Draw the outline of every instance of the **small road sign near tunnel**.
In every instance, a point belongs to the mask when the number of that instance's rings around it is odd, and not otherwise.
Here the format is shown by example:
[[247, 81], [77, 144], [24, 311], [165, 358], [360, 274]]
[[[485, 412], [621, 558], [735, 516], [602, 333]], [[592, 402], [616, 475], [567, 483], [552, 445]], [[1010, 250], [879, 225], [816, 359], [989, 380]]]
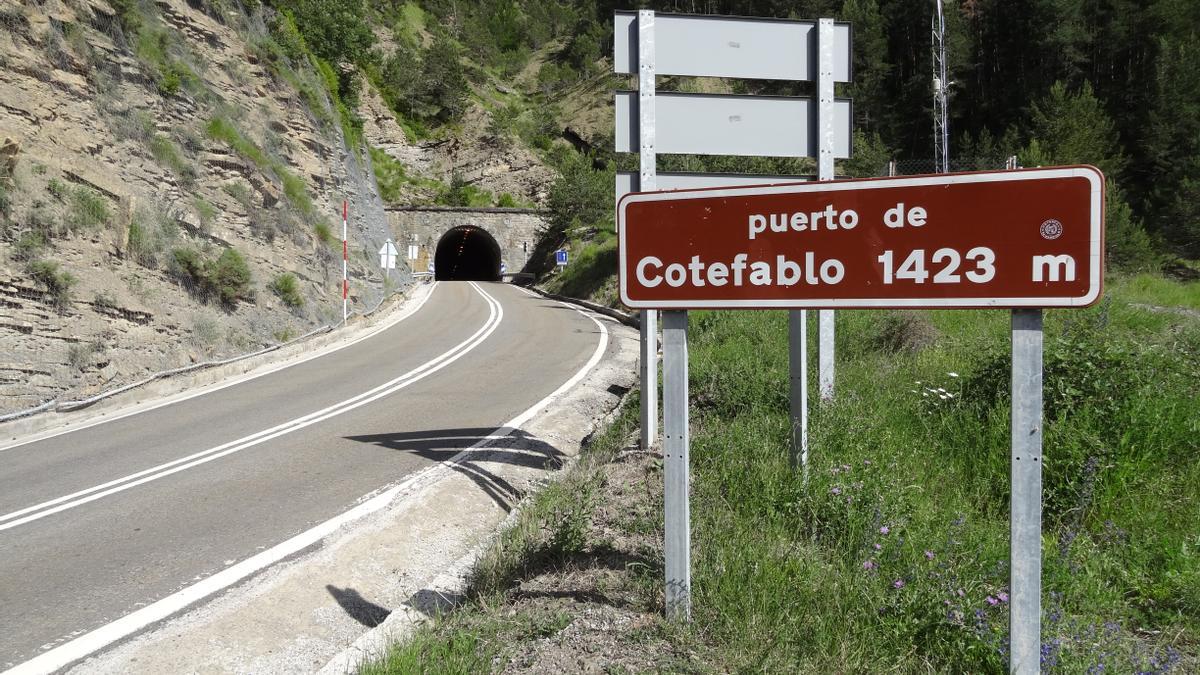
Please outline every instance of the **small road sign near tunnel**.
[[653, 309], [915, 307], [1068, 307], [1092, 305], [1102, 292], [1104, 177], [1094, 166], [1072, 166], [1028, 170], [637, 194], [626, 195], [618, 205], [621, 298], [628, 307]]
[[567, 250], [563, 249], [556, 250], [556, 264], [559, 266], [566, 266], [568, 263], [568, 254]]

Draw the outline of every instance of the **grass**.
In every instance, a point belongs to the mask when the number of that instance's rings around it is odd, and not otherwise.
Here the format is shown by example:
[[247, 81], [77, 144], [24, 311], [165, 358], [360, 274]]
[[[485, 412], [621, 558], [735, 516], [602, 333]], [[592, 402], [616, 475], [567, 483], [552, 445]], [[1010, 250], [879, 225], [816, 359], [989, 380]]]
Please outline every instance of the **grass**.
[[327, 224], [322, 220], [308, 192], [305, 182], [286, 168], [283, 162], [269, 156], [253, 142], [245, 137], [231, 121], [221, 115], [211, 118], [206, 127], [206, 133], [210, 138], [224, 142], [240, 155], [254, 163], [258, 168], [273, 172], [281, 182], [286, 200], [305, 218], [315, 221], [314, 227], [318, 240], [327, 244], [333, 240], [325, 235], [329, 229]]
[[616, 234], [609, 229], [603, 229], [589, 242], [573, 242], [569, 249], [570, 263], [546, 285], [551, 292], [579, 298], [591, 298], [603, 304], [613, 304], [617, 300], [615, 287], [610, 271], [616, 268], [618, 253]]
[[48, 295], [51, 302], [60, 314], [65, 314], [71, 302], [72, 288], [77, 282], [76, 277], [65, 270], [62, 270], [57, 262], [45, 260], [32, 260], [27, 265], [27, 272], [34, 281], [44, 288]]
[[616, 456], [630, 432], [636, 427], [638, 412], [636, 397], [629, 397], [612, 424], [584, 448], [577, 462], [560, 479], [546, 486], [526, 504], [510, 528], [500, 533], [492, 547], [483, 554], [470, 575], [467, 608], [419, 630], [411, 641], [395, 646], [380, 660], [367, 665], [359, 672], [374, 675], [420, 672], [487, 672], [494, 669], [494, 661], [511, 643], [553, 635], [570, 623], [570, 617], [557, 612], [516, 615], [488, 610], [502, 605], [504, 596], [518, 581], [542, 570], [566, 565], [589, 545], [586, 533], [604, 478], [602, 467]]
[[[1006, 666], [1008, 625], [1009, 312], [990, 311], [856, 312], [838, 313], [838, 399], [813, 409], [807, 485], [789, 461], [787, 317], [783, 311], [691, 312], [690, 323], [693, 621], [676, 639], [696, 639], [716, 650], [717, 657], [688, 667], [723, 671], [828, 672], [832, 663], [842, 672], [1002, 672]], [[1108, 299], [1089, 309], [1046, 311], [1043, 536], [1043, 670], [1049, 672], [1195, 672], [1200, 665], [1200, 543], [1196, 535], [1200, 489], [1200, 318], [1142, 306], [1192, 307], [1196, 285], [1137, 275], [1109, 280]], [[489, 621], [521, 611], [486, 593], [490, 606], [479, 600], [393, 652], [407, 659], [471, 651], [494, 671], [505, 668], [505, 634], [488, 627]], [[571, 519], [561, 517], [511, 532], [477, 575], [484, 591], [506, 588]], [[596, 502], [584, 489], [574, 489], [577, 501]], [[408, 660], [404, 666], [433, 667], [434, 661]], [[648, 504], [661, 523], [657, 497]]]
[[304, 298], [300, 290], [297, 278], [294, 274], [288, 273], [284, 273], [277, 276], [269, 285], [269, 289], [280, 298], [285, 305], [293, 309], [304, 306]]
[[84, 186], [79, 186], [70, 191], [69, 196], [70, 200], [69, 205], [68, 223], [71, 230], [89, 231], [108, 224], [112, 217], [107, 200], [97, 192]]
[[168, 168], [179, 177], [185, 183], [189, 184], [196, 179], [196, 170], [183, 154], [177, 144], [169, 137], [160, 133], [153, 133], [148, 142], [149, 148], [152, 155], [158, 163]]

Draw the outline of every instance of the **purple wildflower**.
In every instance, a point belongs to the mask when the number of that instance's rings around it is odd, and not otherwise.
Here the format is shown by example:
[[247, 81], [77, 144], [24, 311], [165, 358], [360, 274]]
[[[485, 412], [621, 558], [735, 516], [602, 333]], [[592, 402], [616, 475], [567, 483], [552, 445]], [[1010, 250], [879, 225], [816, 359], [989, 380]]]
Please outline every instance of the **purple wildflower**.
[[995, 598], [989, 595], [985, 599], [985, 600], [990, 606], [994, 606], [998, 604], [999, 601]]
[[882, 548], [881, 544], [877, 543], [873, 544], [873, 546], [876, 551], [881, 550]]
[[890, 533], [890, 529], [887, 525], [883, 526], [879, 529], [880, 534], [886, 535]]
[[997, 596], [1000, 602], [1005, 602], [1006, 604], [1009, 600], [1009, 596], [1006, 592], [1000, 591]]
[[869, 571], [873, 570], [877, 568], [877, 564], [872, 560], [868, 560], [863, 562], [862, 566], [864, 570]]
[[832, 495], [837, 495], [841, 494], [841, 489], [838, 487], [832, 487], [830, 491]]
[[924, 554], [927, 560], [932, 560], [936, 557], [935, 556], [934, 552], [930, 550], [925, 550]]
[[901, 579], [897, 579], [892, 583], [893, 587], [897, 589], [901, 589], [905, 587], [905, 582]]

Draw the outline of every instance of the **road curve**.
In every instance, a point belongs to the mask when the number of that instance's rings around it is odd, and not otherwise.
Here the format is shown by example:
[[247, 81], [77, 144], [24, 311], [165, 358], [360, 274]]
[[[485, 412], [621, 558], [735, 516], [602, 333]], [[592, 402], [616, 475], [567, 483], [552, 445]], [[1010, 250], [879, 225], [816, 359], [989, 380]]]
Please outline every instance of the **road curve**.
[[338, 351], [212, 392], [102, 424], [0, 450], [0, 669], [16, 666], [79, 635], [92, 631], [343, 513], [368, 496], [456, 453], [453, 438], [471, 444], [558, 388], [589, 360], [602, 338], [596, 324], [575, 311], [507, 285], [440, 281], [417, 312], [390, 328]]

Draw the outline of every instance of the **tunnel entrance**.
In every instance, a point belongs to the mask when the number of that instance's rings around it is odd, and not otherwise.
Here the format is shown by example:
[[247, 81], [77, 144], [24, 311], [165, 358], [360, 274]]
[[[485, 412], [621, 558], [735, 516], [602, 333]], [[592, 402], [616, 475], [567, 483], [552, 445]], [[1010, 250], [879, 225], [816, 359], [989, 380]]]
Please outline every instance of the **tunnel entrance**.
[[435, 280], [500, 281], [501, 250], [498, 243], [488, 232], [476, 226], [466, 225], [452, 228], [443, 235], [437, 245], [434, 258]]

